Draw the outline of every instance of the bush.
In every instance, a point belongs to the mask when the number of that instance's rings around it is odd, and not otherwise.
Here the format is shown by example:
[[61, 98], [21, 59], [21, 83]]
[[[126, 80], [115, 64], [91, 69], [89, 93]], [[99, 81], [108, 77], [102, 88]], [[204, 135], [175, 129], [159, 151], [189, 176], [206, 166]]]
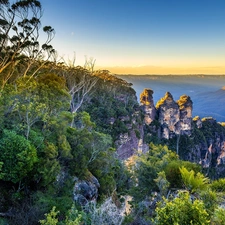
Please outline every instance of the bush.
[[192, 170], [188, 171], [185, 167], [180, 168], [180, 169], [182, 180], [185, 186], [185, 188], [193, 193], [201, 191], [206, 190], [208, 186], [206, 184], [210, 183], [209, 182], [209, 179], [205, 177], [204, 176], [204, 175], [198, 172], [197, 174]]
[[217, 208], [214, 213], [211, 223], [213, 225], [224, 225], [225, 223], [225, 209], [221, 208]]
[[210, 224], [208, 212], [207, 214], [204, 204], [201, 200], [197, 200], [192, 201], [190, 194], [187, 192], [179, 192], [177, 197], [173, 198], [175, 199], [169, 200], [165, 199], [157, 205], [156, 212], [157, 214], [154, 223], [156, 225], [188, 225], [192, 224], [197, 225], [206, 225]]
[[200, 172], [200, 166], [194, 163], [188, 162], [190, 161], [175, 160], [170, 162], [169, 162], [165, 169], [166, 177], [166, 178], [170, 183], [170, 188], [182, 188], [183, 186], [182, 178], [181, 175], [180, 170], [179, 168], [183, 166], [189, 170], [193, 170], [196, 173]]
[[224, 192], [225, 190], [225, 178], [221, 178], [221, 179], [213, 181], [211, 185], [210, 185], [212, 189], [213, 190], [219, 192]]
[[3, 162], [2, 168], [0, 174], [1, 176], [2, 174], [2, 179], [5, 181], [11, 181], [14, 183], [16, 183], [20, 181], [27, 176], [28, 173], [32, 170], [34, 165], [37, 161], [37, 153], [35, 148], [31, 145], [29, 141], [22, 136], [17, 134], [14, 131], [4, 130], [3, 138], [0, 141], [0, 162]]

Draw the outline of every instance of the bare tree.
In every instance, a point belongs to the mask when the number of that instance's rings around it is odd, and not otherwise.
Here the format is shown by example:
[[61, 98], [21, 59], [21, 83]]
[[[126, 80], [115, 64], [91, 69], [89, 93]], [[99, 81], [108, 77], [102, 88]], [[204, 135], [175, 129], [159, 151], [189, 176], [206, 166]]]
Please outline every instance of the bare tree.
[[70, 109], [71, 113], [75, 113], [81, 106], [92, 89], [96, 84], [98, 80], [98, 78], [92, 75], [89, 71], [85, 69], [80, 67], [76, 67], [72, 75], [72, 77], [66, 77], [67, 83], [69, 88], [69, 92], [71, 96], [71, 98]]
[[52, 67], [52, 72], [61, 76], [65, 78], [68, 90], [69, 93], [71, 97], [70, 104], [70, 112], [72, 113], [76, 113], [90, 94], [97, 82], [99, 78], [94, 70], [94, 65], [95, 61], [92, 58], [88, 59], [86, 58], [85, 62], [84, 67], [80, 66], [75, 66], [75, 60], [76, 62], [75, 54], [72, 60], [68, 60], [68, 64], [63, 58], [63, 62], [57, 63], [55, 63]]

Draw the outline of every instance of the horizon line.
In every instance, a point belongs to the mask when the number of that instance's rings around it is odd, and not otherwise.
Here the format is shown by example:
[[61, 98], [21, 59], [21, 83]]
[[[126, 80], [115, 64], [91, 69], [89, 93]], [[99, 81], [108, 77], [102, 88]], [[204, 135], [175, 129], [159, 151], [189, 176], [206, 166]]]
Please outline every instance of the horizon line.
[[202, 74], [204, 73], [196, 74], [187, 74], [189, 73], [185, 74], [175, 74], [171, 73], [167, 74], [154, 74], [156, 73], [152, 74], [148, 73], [144, 74], [139, 74], [123, 73], [119, 74], [121, 73], [112, 73], [110, 74], [119, 75], [126, 75], [141, 76], [174, 76], [172, 75], [179, 76], [225, 76], [225, 74]]

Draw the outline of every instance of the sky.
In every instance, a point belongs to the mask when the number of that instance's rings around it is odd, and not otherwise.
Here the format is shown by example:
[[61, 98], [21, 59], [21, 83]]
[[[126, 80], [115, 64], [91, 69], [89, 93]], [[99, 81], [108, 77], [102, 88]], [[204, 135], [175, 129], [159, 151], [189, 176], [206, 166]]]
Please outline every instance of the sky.
[[225, 74], [225, 0], [40, 0], [44, 11], [42, 22], [43, 25], [50, 25], [55, 29], [56, 34], [52, 44], [61, 56], [66, 60], [71, 59], [76, 55], [76, 65], [84, 65], [85, 57], [95, 59], [95, 68], [107, 69], [113, 73], [122, 74]]

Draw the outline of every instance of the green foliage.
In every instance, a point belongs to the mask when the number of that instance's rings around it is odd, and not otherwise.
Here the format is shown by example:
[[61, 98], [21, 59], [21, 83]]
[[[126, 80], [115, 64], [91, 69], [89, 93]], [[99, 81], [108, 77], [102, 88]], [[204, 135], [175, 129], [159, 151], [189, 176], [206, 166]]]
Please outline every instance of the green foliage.
[[0, 54], [0, 69], [1, 77], [0, 81], [1, 89], [0, 91], [4, 90], [5, 84], [15, 81], [18, 77], [30, 75], [32, 77], [45, 65], [46, 61], [50, 59], [55, 53], [55, 51], [50, 43], [54, 36], [54, 29], [50, 26], [46, 26], [42, 28], [47, 37], [44, 43], [39, 43], [39, 30], [41, 26], [42, 9], [40, 1], [34, 0], [21, 1], [23, 0], [12, 3], [4, 4], [0, 3], [1, 7], [0, 26], [1, 30], [0, 41], [1, 45]]
[[124, 123], [124, 122], [120, 120], [116, 120], [113, 125], [112, 127], [114, 131], [114, 134], [127, 133], [128, 132], [128, 128], [127, 127]]
[[218, 200], [217, 193], [209, 189], [200, 193], [200, 198], [204, 203], [207, 213], [211, 216], [212, 216], [215, 210], [218, 205]]
[[140, 136], [140, 131], [136, 129], [134, 130], [137, 138], [140, 139], [141, 135]]
[[16, 183], [24, 179], [33, 168], [35, 163], [37, 162], [37, 154], [36, 149], [32, 146], [30, 142], [24, 138], [24, 137], [17, 134], [14, 131], [4, 130], [3, 136], [1, 140], [0, 141], [0, 161], [3, 162], [2, 171], [3, 177], [2, 179], [6, 181], [11, 181], [15, 183]]
[[[38, 29], [41, 23], [41, 5], [39, 1], [30, 0], [28, 1], [19, 1], [14, 4], [1, 4], [5, 17], [0, 23], [0, 29], [4, 35], [0, 37], [3, 49], [0, 53], [0, 71], [1, 75], [0, 82], [1, 86], [0, 95], [0, 183], [1, 194], [0, 207], [6, 211], [11, 208], [19, 214], [24, 215], [33, 209], [34, 213], [33, 221], [38, 218], [36, 222], [47, 212], [46, 219], [42, 220], [41, 224], [78, 224], [83, 223], [80, 216], [82, 213], [73, 209], [67, 214], [72, 204], [72, 192], [73, 188], [70, 176], [76, 176], [81, 179], [86, 177], [91, 173], [96, 176], [100, 183], [99, 195], [101, 200], [110, 195], [115, 188], [122, 192], [127, 187], [129, 175], [122, 162], [117, 159], [115, 150], [112, 146], [113, 140], [117, 139], [120, 134], [128, 132], [128, 125], [134, 129], [137, 137], [139, 137], [138, 124], [131, 121], [134, 111], [138, 106], [136, 99], [135, 92], [127, 82], [110, 74], [106, 71], [90, 71], [86, 68], [69, 66], [51, 61], [47, 61], [54, 53], [54, 49], [49, 44], [54, 35], [54, 30], [49, 26], [44, 27], [43, 31], [47, 34], [47, 41], [41, 46], [38, 40]], [[89, 103], [83, 106], [79, 113], [70, 113], [71, 104], [79, 103], [79, 99], [83, 91], [89, 91], [85, 96]], [[91, 95], [89, 89], [98, 79], [97, 87]], [[19, 205], [25, 205], [26, 210]], [[89, 67], [89, 61], [85, 65]], [[32, 28], [33, 33], [28, 30]], [[19, 191], [15, 192], [17, 186]]]
[[43, 157], [40, 158], [36, 168], [36, 174], [34, 174], [34, 179], [38, 184], [41, 188], [41, 186], [46, 186], [50, 184], [56, 180], [56, 177], [60, 171], [60, 167], [61, 168], [59, 161], [53, 156], [56, 156], [57, 152], [55, 151], [55, 147], [52, 146], [55, 146], [51, 144], [50, 146], [46, 146], [44, 154], [46, 157], [47, 158]]
[[225, 127], [224, 127], [218, 123], [217, 124], [216, 120], [208, 118], [206, 120], [206, 118], [202, 120], [202, 128], [200, 129], [204, 135], [207, 140], [211, 139], [209, 138], [213, 138], [217, 136], [219, 136], [217, 135], [225, 132]]
[[218, 207], [214, 212], [214, 213], [211, 223], [213, 225], [224, 225], [225, 223], [225, 209], [223, 208]]
[[56, 209], [56, 207], [54, 206], [49, 213], [45, 214], [46, 218], [47, 219], [41, 220], [39, 221], [41, 225], [57, 225], [58, 221], [57, 214], [58, 216], [59, 211], [55, 211]]
[[[74, 121], [77, 128], [68, 128], [66, 136], [70, 146], [71, 146], [71, 150], [72, 158], [69, 162], [70, 171], [81, 178], [81, 177], [85, 177], [86, 173], [90, 166], [98, 157], [105, 154], [111, 145], [112, 141], [110, 136], [102, 133], [97, 132], [91, 128], [95, 125], [90, 120], [90, 116], [85, 112], [81, 113], [78, 113]], [[77, 117], [80, 117], [78, 121]]]
[[147, 125], [145, 124], [143, 128], [144, 128], [144, 142], [147, 143], [151, 143], [151, 142], [155, 144], [162, 144], [162, 142], [160, 138], [159, 136], [158, 138], [158, 132], [161, 126], [161, 125], [157, 119], [154, 120], [150, 123], [152, 124]]
[[201, 200], [195, 199], [193, 202], [188, 192], [179, 192], [177, 197], [171, 200], [165, 199], [162, 202], [158, 203], [156, 210], [156, 217], [154, 223], [156, 225], [172, 225], [170, 224], [179, 225], [191, 225], [189, 224], [198, 225], [205, 225], [210, 224], [209, 217], [209, 216], [204, 206], [204, 204]]
[[[136, 179], [137, 181], [138, 179], [138, 186], [133, 188], [133, 190], [132, 195], [139, 200], [145, 198], [145, 196], [150, 195], [150, 193], [154, 190], [158, 190], [158, 188], [155, 181], [153, 181], [157, 178], [157, 174], [163, 170], [168, 164], [170, 162], [176, 159], [177, 159], [177, 154], [169, 150], [167, 146], [157, 145], [155, 145], [151, 143], [150, 146], [149, 152], [145, 154], [141, 155], [137, 162], [137, 165], [135, 170], [134, 179], [134, 183]], [[142, 190], [140, 193], [140, 189]]]
[[84, 212], [79, 212], [76, 208], [74, 204], [73, 204], [71, 208], [68, 212], [68, 216], [67, 216], [65, 221], [65, 225], [79, 225], [83, 224], [83, 217], [85, 217]]
[[0, 218], [0, 225], [8, 225], [8, 223], [6, 219], [2, 218]]
[[208, 186], [206, 185], [209, 183], [209, 179], [204, 176], [204, 175], [199, 172], [196, 175], [195, 172], [192, 170], [188, 171], [185, 167], [181, 167], [180, 170], [182, 179], [184, 183], [185, 188], [193, 193], [201, 191], [207, 190]]
[[225, 190], [225, 178], [221, 178], [221, 179], [216, 180], [212, 182], [210, 186], [212, 190], [216, 191], [217, 192], [224, 192]]
[[169, 162], [167, 166], [166, 166], [164, 170], [166, 175], [166, 177], [170, 184], [170, 188], [181, 188], [183, 187], [183, 183], [180, 170], [180, 167], [184, 167], [189, 170], [193, 170], [196, 173], [200, 172], [201, 167], [198, 164], [192, 163], [188, 161], [176, 160], [172, 160], [174, 161]]
[[167, 181], [166, 176], [164, 171], [159, 172], [157, 175], [159, 176], [155, 179], [153, 180], [156, 182], [156, 186], [157, 185], [162, 196], [165, 196], [167, 193], [167, 191], [170, 185], [171, 184]]
[[[127, 82], [117, 77], [112, 75], [107, 71], [97, 71], [96, 76], [100, 78], [96, 85], [98, 87], [93, 94], [91, 101], [87, 105], [83, 105], [83, 110], [87, 111], [91, 116], [92, 120], [96, 123], [98, 131], [103, 132], [112, 136], [113, 140], [115, 141], [121, 133], [127, 133], [128, 131], [126, 124], [129, 121], [124, 121], [122, 117], [127, 117], [131, 118], [134, 111], [138, 107], [134, 91]], [[139, 122], [142, 123], [142, 121]]]
[[3, 162], [0, 162], [0, 178], [1, 180], [4, 176], [5, 175], [2, 171]]
[[34, 206], [39, 209], [41, 214], [48, 212], [55, 206], [58, 212], [59, 218], [64, 219], [65, 219], [67, 215], [69, 210], [70, 210], [73, 203], [73, 187], [74, 183], [71, 177], [64, 176], [66, 177], [61, 177], [59, 176], [57, 181], [53, 183], [48, 185], [44, 192], [41, 190], [35, 192], [32, 197], [35, 199]]
[[23, 131], [27, 139], [29, 139], [30, 131], [36, 126], [43, 126], [43, 123], [47, 124], [53, 116], [58, 116], [63, 110], [67, 110], [69, 106], [68, 104], [69, 98], [68, 94], [66, 91], [63, 79], [54, 75], [50, 74], [46, 74], [41, 76], [40, 78], [27, 77], [23, 77], [16, 80], [14, 85], [6, 85], [1, 97], [4, 101], [4, 104], [1, 108], [3, 111], [5, 118], [5, 122], [8, 128], [17, 130], [19, 132]]
[[112, 192], [116, 189], [117, 184], [116, 181], [116, 177], [117, 177], [119, 173], [123, 172], [120, 165], [119, 164], [119, 160], [115, 158], [115, 149], [111, 148], [110, 148], [106, 151], [101, 153], [98, 158], [91, 163], [89, 167], [89, 169], [98, 180], [100, 184], [99, 195], [100, 200], [102, 200], [106, 197], [110, 196]]
[[90, 117], [89, 113], [88, 113], [84, 111], [76, 114], [75, 113], [74, 119], [74, 123], [76, 128], [80, 128], [91, 129], [95, 127], [95, 123], [91, 121], [91, 117]]
[[83, 224], [83, 217], [85, 217], [84, 212], [80, 212], [75, 208], [74, 203], [71, 208], [68, 212], [68, 216], [66, 216], [66, 219], [59, 222], [58, 215], [59, 217], [60, 211], [56, 211], [56, 207], [54, 205], [50, 212], [45, 214], [45, 219], [39, 221], [41, 225], [55, 225], [59, 224], [66, 225], [79, 225]]

